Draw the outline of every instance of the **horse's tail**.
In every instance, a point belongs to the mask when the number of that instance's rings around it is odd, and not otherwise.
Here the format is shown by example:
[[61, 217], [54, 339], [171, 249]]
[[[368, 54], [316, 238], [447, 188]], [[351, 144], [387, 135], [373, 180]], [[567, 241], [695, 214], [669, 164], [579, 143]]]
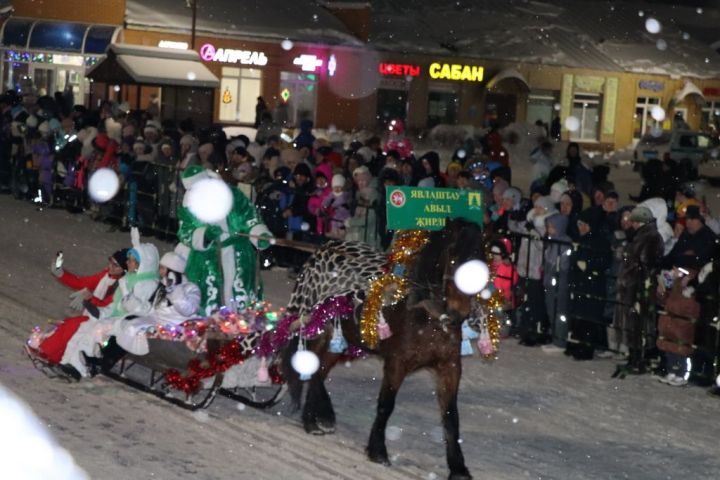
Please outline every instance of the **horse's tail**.
[[295, 336], [288, 344], [282, 352], [282, 365], [283, 375], [289, 391], [292, 406], [296, 410], [301, 407], [301, 399], [303, 388], [303, 383], [300, 379], [299, 375], [296, 370], [292, 367], [291, 360], [298, 348], [299, 341], [299, 337]]

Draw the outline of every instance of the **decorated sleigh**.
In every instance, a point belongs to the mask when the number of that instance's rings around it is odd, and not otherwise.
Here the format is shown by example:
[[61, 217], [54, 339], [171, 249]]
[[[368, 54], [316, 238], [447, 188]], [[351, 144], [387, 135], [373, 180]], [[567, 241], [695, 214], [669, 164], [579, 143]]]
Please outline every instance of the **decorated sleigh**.
[[[285, 393], [286, 387], [274, 361], [277, 348], [265, 348], [263, 357], [258, 356], [262, 342], [272, 346], [278, 317], [276, 312], [267, 310], [265, 305], [259, 303], [254, 308], [238, 313], [225, 308], [210, 317], [191, 320], [177, 326], [157, 326], [143, 331], [147, 347], [147, 355], [126, 354], [110, 368], [99, 369], [98, 373], [187, 409], [194, 410], [208, 407], [218, 394], [255, 408], [264, 409], [277, 404]], [[49, 362], [36, 347], [53, 331], [44, 332], [36, 326], [24, 349], [34, 366], [48, 377], [70, 382], [76, 381], [69, 368]]]

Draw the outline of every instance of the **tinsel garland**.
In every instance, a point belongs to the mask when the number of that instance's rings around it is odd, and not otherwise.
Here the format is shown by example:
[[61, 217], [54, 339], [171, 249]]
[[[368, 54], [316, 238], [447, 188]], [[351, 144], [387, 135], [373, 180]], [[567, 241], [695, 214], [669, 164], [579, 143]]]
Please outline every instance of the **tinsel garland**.
[[[301, 333], [304, 338], [313, 338], [321, 334], [329, 323], [337, 317], [347, 317], [352, 315], [352, 302], [345, 296], [331, 298], [313, 308], [307, 321], [303, 321], [299, 331], [293, 331], [293, 326], [300, 318], [294, 314], [286, 315], [279, 321], [274, 329], [263, 333], [257, 332], [261, 336], [255, 349], [250, 351], [242, 351], [241, 346], [244, 337], [239, 337], [225, 344], [217, 353], [208, 356], [205, 363], [195, 359], [188, 363], [188, 372], [185, 376], [176, 370], [168, 370], [165, 374], [165, 379], [172, 387], [189, 394], [197, 391], [203, 379], [215, 376], [242, 362], [251, 356], [256, 355], [262, 358], [269, 358], [285, 346], [294, 334]], [[278, 384], [279, 376], [271, 366], [269, 375], [274, 382]], [[349, 354], [358, 354], [354, 348]]]
[[400, 301], [407, 293], [408, 282], [404, 276], [416, 256], [429, 241], [430, 232], [422, 230], [399, 231], [392, 244], [388, 259], [388, 267], [384, 275], [371, 279], [367, 292], [360, 321], [360, 328], [361, 338], [365, 346], [371, 349], [376, 348], [379, 339], [378, 328], [379, 314], [385, 303], [385, 293], [392, 287], [393, 291], [390, 304]]
[[[350, 299], [346, 296], [331, 297], [324, 302], [313, 307], [307, 321], [302, 321], [302, 336], [307, 339], [312, 339], [323, 332], [327, 324], [336, 318], [344, 318], [352, 315], [353, 309]], [[292, 332], [292, 326], [299, 319], [295, 313], [283, 317], [278, 323], [274, 330], [263, 335], [254, 353], [261, 357], [269, 358], [287, 345], [291, 338], [296, 332]]]

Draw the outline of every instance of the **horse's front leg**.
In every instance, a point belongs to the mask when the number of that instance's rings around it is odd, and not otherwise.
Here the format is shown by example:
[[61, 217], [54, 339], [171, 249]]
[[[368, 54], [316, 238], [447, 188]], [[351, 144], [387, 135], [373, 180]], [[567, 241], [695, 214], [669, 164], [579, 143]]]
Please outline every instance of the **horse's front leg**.
[[367, 453], [368, 457], [371, 461], [389, 466], [391, 464], [387, 452], [385, 441], [385, 431], [387, 422], [393, 411], [395, 403], [395, 399], [398, 391], [406, 374], [399, 361], [395, 361], [392, 359], [386, 359], [384, 365], [384, 372], [382, 385], [378, 399], [376, 417], [372, 427], [367, 449]]
[[340, 356], [336, 354], [328, 352], [324, 352], [321, 356], [321, 366], [319, 371], [313, 375], [309, 382], [307, 399], [303, 413], [303, 421], [305, 429], [309, 433], [317, 434], [334, 433], [336, 422], [336, 418], [331, 399], [324, 384], [325, 380], [329, 374], [330, 370], [335, 366]]
[[450, 470], [449, 480], [468, 480], [473, 479], [465, 465], [464, 457], [459, 442], [459, 416], [457, 404], [457, 397], [461, 372], [460, 356], [456, 360], [438, 365], [434, 370], [436, 375], [438, 401], [442, 416], [446, 447], [447, 462]]

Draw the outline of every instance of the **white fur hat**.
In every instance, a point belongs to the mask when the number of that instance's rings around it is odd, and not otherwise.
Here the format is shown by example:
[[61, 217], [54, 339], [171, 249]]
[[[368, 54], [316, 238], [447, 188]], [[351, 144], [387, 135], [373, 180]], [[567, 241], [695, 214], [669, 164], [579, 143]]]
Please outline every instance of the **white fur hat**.
[[334, 176], [333, 174], [331, 185], [333, 188], [338, 187], [344, 187], [346, 182], [346, 181], [345, 177], [341, 174], [335, 174]]
[[158, 122], [153, 120], [148, 120], [143, 130], [143, 132], [147, 131], [149, 129], [153, 129], [157, 131], [159, 133], [162, 127], [161, 126]]
[[169, 269], [176, 272], [180, 273], [184, 273], [186, 265], [187, 260], [175, 252], [168, 252], [163, 255], [160, 261], [160, 265], [164, 266]]
[[561, 179], [556, 182], [552, 184], [551, 189], [550, 196], [555, 203], [559, 203], [561, 197], [565, 192], [569, 190], [569, 186], [566, 179]]

